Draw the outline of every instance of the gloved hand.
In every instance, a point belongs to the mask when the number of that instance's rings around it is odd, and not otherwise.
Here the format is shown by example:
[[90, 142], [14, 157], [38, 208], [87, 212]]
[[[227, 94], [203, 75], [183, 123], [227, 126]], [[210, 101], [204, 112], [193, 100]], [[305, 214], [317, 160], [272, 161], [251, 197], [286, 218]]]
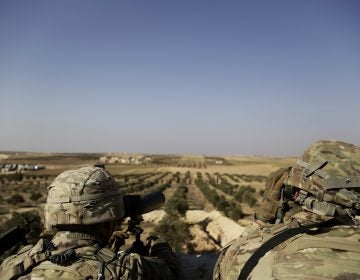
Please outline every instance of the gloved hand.
[[159, 238], [154, 236], [149, 236], [146, 240], [146, 245], [139, 239], [141, 238], [139, 238], [133, 242], [131, 247], [126, 250], [127, 253], [137, 253], [141, 255], [142, 256], [149, 256], [149, 251], [154, 244], [154, 242]]
[[113, 252], [117, 253], [121, 247], [125, 244], [127, 238], [128, 240], [129, 236], [125, 231], [114, 231], [108, 243], [109, 247]]

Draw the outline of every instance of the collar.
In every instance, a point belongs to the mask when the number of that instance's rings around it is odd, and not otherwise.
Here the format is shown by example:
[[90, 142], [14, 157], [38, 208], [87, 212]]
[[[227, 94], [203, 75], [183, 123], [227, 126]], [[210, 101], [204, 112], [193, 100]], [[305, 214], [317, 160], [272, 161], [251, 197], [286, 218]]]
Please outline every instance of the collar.
[[86, 245], [92, 246], [96, 244], [101, 244], [101, 240], [95, 236], [93, 235], [79, 232], [65, 231], [60, 231], [56, 233], [52, 239], [52, 242], [58, 250], [61, 250], [69, 248], [79, 247], [88, 246]]

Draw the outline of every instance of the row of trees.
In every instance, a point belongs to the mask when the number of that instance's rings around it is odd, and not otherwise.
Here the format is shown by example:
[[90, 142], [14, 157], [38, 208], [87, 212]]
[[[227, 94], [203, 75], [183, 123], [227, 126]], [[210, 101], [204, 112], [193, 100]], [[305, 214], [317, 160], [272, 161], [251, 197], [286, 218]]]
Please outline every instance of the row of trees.
[[186, 197], [187, 189], [185, 185], [178, 185], [176, 190], [171, 197], [166, 203], [164, 208], [166, 215], [159, 223], [154, 230], [154, 234], [159, 236], [170, 244], [173, 249], [178, 252], [184, 252], [191, 251], [191, 244], [187, 242], [189, 235], [189, 231], [188, 224], [185, 222], [184, 217], [188, 208], [187, 200]]
[[245, 186], [234, 185], [229, 182], [226, 178], [218, 173], [215, 173], [215, 175], [218, 180], [216, 180], [208, 174], [207, 173], [208, 179], [210, 184], [216, 188], [229, 195], [235, 197], [236, 201], [249, 204], [249, 206], [253, 207], [256, 203], [257, 201], [255, 188], [249, 185]]
[[210, 202], [214, 205], [215, 208], [224, 213], [224, 215], [234, 220], [236, 220], [240, 219], [244, 217], [241, 206], [240, 204], [235, 202], [236, 201], [228, 201], [225, 197], [224, 195], [219, 195], [217, 191], [209, 187], [208, 183], [204, 182], [201, 173], [197, 172], [197, 178], [195, 182], [196, 185]]
[[17, 182], [22, 182], [26, 180], [48, 180], [50, 176], [49, 175], [39, 174], [25, 174], [21, 172], [14, 172], [16, 173], [2, 174], [0, 176], [0, 183]]
[[241, 174], [236, 174], [237, 178], [238, 177], [242, 180], [246, 182], [265, 182], [266, 178], [267, 178], [266, 176], [258, 175]]
[[260, 182], [260, 183], [265, 181], [267, 177], [266, 176], [258, 175], [240, 174], [231, 174], [225, 173], [224, 175], [228, 177], [233, 181], [236, 182], [240, 182], [240, 180], [242, 180], [246, 182]]
[[126, 187], [122, 187], [120, 188], [120, 192], [123, 194], [127, 194], [140, 192], [147, 189], [152, 187], [157, 184], [161, 183], [161, 180], [170, 174], [170, 172], [166, 172], [164, 173], [163, 173], [158, 177], [151, 180], [143, 181], [136, 181], [138, 182], [134, 185], [133, 185]]
[[117, 175], [115, 178], [118, 183], [119, 183], [120, 187], [121, 188], [125, 188], [136, 185], [142, 183], [146, 180], [154, 176], [161, 174], [162, 173], [147, 173], [145, 174], [131, 174]]
[[163, 191], [171, 186], [173, 180], [172, 176], [165, 181], [165, 182], [158, 185], [156, 185], [150, 188], [146, 189], [141, 192], [142, 195], [145, 195], [152, 192], [159, 191], [163, 192]]

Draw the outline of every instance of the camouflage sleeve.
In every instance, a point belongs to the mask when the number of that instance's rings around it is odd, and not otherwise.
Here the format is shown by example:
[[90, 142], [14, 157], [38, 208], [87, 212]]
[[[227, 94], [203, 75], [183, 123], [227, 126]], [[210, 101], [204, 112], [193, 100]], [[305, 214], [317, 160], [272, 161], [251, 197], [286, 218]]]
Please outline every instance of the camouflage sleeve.
[[178, 264], [177, 259], [175, 255], [168, 244], [164, 242], [158, 241], [152, 241], [149, 257], [143, 257], [136, 253], [126, 254], [121, 255], [118, 260], [118, 263], [120, 271], [121, 279], [126, 280], [130, 279], [133, 280], [147, 279], [151, 280], [162, 279], [166, 279], [173, 280], [178, 279]]

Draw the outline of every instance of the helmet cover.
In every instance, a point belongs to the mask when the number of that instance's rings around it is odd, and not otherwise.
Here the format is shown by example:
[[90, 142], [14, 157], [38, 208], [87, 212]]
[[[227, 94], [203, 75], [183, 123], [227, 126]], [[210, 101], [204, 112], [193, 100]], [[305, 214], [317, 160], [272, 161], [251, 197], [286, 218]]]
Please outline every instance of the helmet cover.
[[58, 225], [89, 225], [118, 220], [124, 216], [124, 208], [122, 196], [119, 191], [119, 187], [115, 180], [107, 171], [102, 168], [89, 166], [67, 171], [58, 175], [48, 188], [48, 195], [45, 207], [45, 226], [49, 229]]

